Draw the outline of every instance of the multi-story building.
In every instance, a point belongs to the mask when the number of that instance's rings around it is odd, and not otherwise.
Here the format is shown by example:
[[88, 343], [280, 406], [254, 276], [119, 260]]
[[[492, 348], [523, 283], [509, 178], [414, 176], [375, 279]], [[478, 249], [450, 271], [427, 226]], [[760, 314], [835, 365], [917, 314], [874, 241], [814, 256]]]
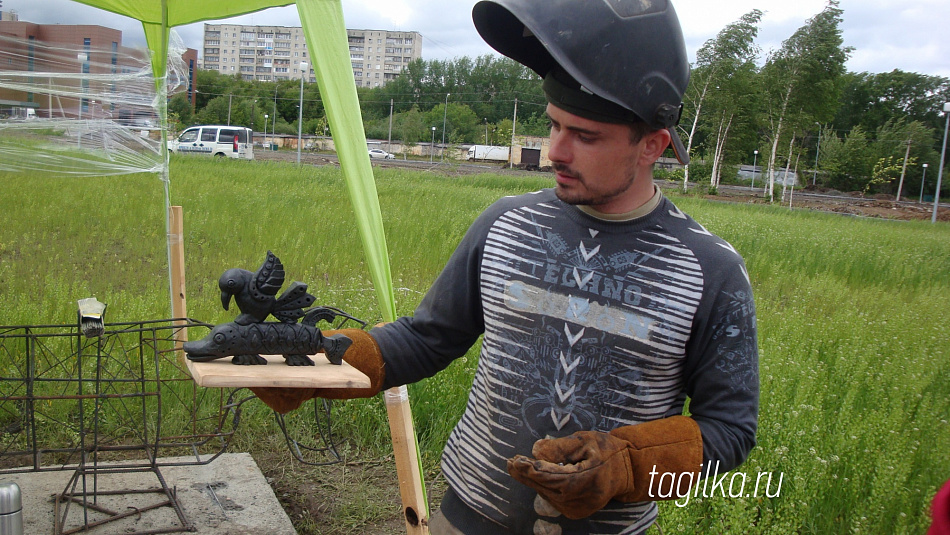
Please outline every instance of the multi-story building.
[[[110, 75], [136, 71], [143, 68], [141, 61], [147, 61], [147, 56], [122, 47], [122, 31], [95, 25], [37, 24], [20, 20], [16, 17], [5, 18], [0, 23], [0, 62], [7, 70], [37, 73], [36, 77], [28, 77], [29, 83], [36, 84], [36, 92], [15, 83], [11, 88], [0, 82], [0, 104], [7, 107], [33, 107], [39, 117], [70, 117], [95, 116], [108, 113], [119, 118], [125, 110], [117, 109], [112, 96], [124, 90], [115, 84]], [[188, 78], [181, 81], [193, 106], [198, 56], [196, 50], [188, 49], [182, 57], [188, 72], [182, 73]], [[91, 95], [77, 98], [59, 97], [58, 93], [69, 92], [70, 85], [77, 88], [80, 95]], [[107, 109], [95, 101], [97, 93], [112, 102]], [[52, 91], [48, 89], [55, 84], [63, 84], [63, 91]], [[73, 79], [62, 74], [76, 75]]]
[[[265, 81], [299, 79], [304, 75], [309, 82], [316, 82], [303, 31], [301, 27], [252, 26], [221, 24], [204, 24], [204, 52], [202, 58], [203, 68], [230, 75], [239, 74], [243, 79]], [[422, 38], [418, 32], [401, 32], [381, 30], [355, 30], [347, 29], [349, 48], [354, 79], [358, 87], [377, 87], [395, 78], [412, 61], [422, 57]], [[307, 62], [306, 74], [301, 69], [301, 62]]]
[[6, 21], [11, 22], [15, 22], [19, 21], [18, 12], [14, 10], [12, 11], [2, 11], [2, 5], [0, 5], [0, 22]]

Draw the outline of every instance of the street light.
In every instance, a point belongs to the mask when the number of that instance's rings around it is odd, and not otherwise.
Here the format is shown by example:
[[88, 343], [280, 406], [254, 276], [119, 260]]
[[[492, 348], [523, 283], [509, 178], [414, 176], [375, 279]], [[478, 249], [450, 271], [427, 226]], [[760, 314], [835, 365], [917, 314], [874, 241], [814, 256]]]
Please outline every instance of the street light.
[[484, 119], [485, 123], [485, 145], [488, 145], [488, 131], [487, 118]]
[[269, 149], [270, 148], [268, 142], [267, 144], [266, 131], [267, 123], [269, 118], [269, 114], [265, 114], [264, 137], [264, 143], [266, 148], [265, 150]]
[[754, 161], [753, 168], [752, 181], [752, 185], [750, 186], [750, 190], [754, 190], [754, 183], [756, 172], [756, 165], [758, 150], [754, 150]]
[[434, 162], [433, 161], [434, 147], [434, 136], [436, 128], [434, 125], [432, 128], [431, 126], [432, 134], [432, 139], [430, 143], [430, 163]]
[[446, 95], [444, 111], [443, 125], [442, 148], [440, 155], [440, 161], [444, 161], [445, 133], [446, 127], [447, 107], [447, 103], [450, 93], [447, 93]]
[[818, 166], [820, 150], [821, 133], [822, 127], [820, 123], [817, 122], [813, 123], [819, 126], [819, 131], [818, 142], [816, 152], [816, 159], [814, 172], [813, 179], [813, 185], [816, 185], [816, 182]]
[[301, 72], [300, 97], [298, 119], [298, 132], [297, 155], [297, 163], [299, 166], [301, 159], [302, 124], [303, 97], [304, 79], [308, 66], [308, 62], [301, 62], [300, 65]]
[[945, 160], [945, 155], [947, 143], [947, 135], [950, 130], [950, 102], [948, 102], [943, 104], [943, 111], [946, 118], [945, 125], [945, 134], [941, 154], [940, 162], [938, 170], [938, 178], [935, 192], [934, 205], [932, 217], [932, 223], [936, 223], [940, 194], [940, 190], [942, 183], [942, 177]]
[[925, 185], [926, 171], [928, 167], [928, 163], [923, 163], [922, 166], [923, 170], [923, 174], [920, 192], [920, 196], [919, 203], [923, 203], [923, 194]]

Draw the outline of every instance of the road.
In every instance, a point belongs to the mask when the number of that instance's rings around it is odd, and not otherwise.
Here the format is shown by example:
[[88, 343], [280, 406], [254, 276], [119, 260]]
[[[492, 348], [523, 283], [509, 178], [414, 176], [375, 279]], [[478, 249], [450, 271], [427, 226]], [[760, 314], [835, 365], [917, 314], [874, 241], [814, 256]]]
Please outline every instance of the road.
[[[882, 196], [867, 197], [837, 192], [806, 191], [796, 190], [791, 200], [793, 208], [815, 210], [855, 216], [903, 220], [931, 220], [933, 211], [933, 203], [920, 203], [910, 200], [894, 201], [892, 197]], [[402, 168], [451, 176], [461, 176], [483, 173], [489, 173], [513, 176], [537, 176], [544, 172], [504, 168], [503, 164], [497, 164], [451, 161], [404, 160], [397, 158], [392, 160], [372, 159], [372, 165], [377, 168]], [[765, 190], [761, 188], [750, 188], [746, 186], [721, 185], [716, 195], [706, 195], [709, 199], [731, 202], [758, 203], [765, 204]], [[340, 165], [335, 153], [301, 152], [301, 162], [306, 165]], [[257, 160], [297, 163], [297, 153], [293, 151], [270, 151], [259, 149], [254, 152]], [[950, 203], [940, 203], [938, 221], [950, 222]], [[681, 183], [657, 180], [659, 187], [667, 192], [683, 188]], [[788, 205], [789, 200], [781, 200], [781, 188], [777, 186], [775, 204]], [[690, 183], [691, 189], [701, 185]]]

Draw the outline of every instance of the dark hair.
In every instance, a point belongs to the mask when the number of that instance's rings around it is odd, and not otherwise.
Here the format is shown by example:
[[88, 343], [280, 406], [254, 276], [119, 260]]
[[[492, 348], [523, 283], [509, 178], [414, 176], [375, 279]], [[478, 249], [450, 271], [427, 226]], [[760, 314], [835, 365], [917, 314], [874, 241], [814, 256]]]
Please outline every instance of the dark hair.
[[637, 144], [646, 136], [655, 132], [659, 131], [659, 129], [651, 127], [649, 124], [641, 120], [626, 123], [629, 128], [629, 140], [631, 144]]

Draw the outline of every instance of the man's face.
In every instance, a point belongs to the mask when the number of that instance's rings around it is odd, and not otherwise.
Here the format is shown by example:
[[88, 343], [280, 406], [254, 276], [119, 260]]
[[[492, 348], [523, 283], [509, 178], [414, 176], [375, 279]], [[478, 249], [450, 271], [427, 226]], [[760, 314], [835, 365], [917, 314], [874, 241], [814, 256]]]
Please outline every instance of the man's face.
[[574, 205], [588, 205], [602, 213], [622, 213], [635, 209], [651, 198], [654, 194], [650, 158], [648, 145], [653, 141], [654, 134], [648, 134], [637, 143], [632, 143], [630, 127], [622, 124], [603, 123], [576, 116], [548, 103], [546, 112], [551, 122], [549, 158], [553, 164], [557, 184], [555, 190], [557, 197], [564, 202]]

